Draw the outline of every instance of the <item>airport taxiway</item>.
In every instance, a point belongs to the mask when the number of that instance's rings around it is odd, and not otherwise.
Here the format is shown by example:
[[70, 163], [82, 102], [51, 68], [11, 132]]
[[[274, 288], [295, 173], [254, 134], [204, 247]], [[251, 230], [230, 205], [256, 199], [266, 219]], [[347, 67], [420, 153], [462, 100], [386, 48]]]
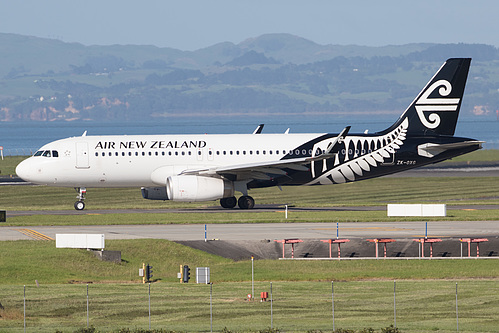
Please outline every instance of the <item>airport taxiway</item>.
[[[120, 225], [98, 226], [64, 226], [0, 227], [0, 240], [12, 240], [33, 239], [19, 231], [26, 228], [55, 239], [56, 234], [71, 233], [104, 234], [106, 239], [165, 239], [175, 241], [204, 240], [205, 224], [190, 224], [186, 225], [172, 224], [163, 225]], [[254, 224], [207, 224], [207, 240], [215, 239], [235, 241], [240, 240], [250, 241], [282, 239], [286, 238], [319, 239], [336, 238], [337, 232], [337, 223], [256, 223]], [[339, 224], [339, 236], [343, 238], [416, 238], [425, 236], [426, 222], [347, 222]], [[439, 221], [435, 222], [428, 222], [428, 237], [494, 237], [499, 236], [499, 221]]]

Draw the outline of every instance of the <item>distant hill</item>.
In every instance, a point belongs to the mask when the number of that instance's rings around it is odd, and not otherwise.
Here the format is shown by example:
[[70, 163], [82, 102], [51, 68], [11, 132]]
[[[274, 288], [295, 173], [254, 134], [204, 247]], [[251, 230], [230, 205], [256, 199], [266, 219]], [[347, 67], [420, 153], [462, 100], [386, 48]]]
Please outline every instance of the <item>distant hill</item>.
[[373, 47], [350, 45], [320, 45], [300, 37], [287, 34], [270, 34], [248, 39], [238, 44], [225, 42], [195, 51], [187, 51], [143, 45], [88, 46], [49, 39], [0, 33], [0, 121], [30, 120], [35, 121], [94, 119], [108, 120], [119, 119], [131, 120], [194, 114], [200, 115], [243, 114], [258, 112], [286, 114], [309, 112], [346, 114], [350, 112], [364, 113], [385, 112], [403, 109], [445, 59], [452, 57], [473, 57], [473, 62], [463, 110], [471, 116], [491, 117], [499, 107], [499, 52], [494, 46], [478, 44], [411, 44], [395, 46]]

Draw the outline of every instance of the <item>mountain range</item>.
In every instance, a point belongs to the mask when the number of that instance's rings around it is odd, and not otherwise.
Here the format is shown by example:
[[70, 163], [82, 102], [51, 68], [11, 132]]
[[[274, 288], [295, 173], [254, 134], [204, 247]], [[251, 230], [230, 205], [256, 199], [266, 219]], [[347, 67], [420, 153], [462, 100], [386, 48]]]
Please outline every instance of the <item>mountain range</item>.
[[491, 117], [499, 106], [499, 52], [495, 47], [481, 44], [433, 44], [427, 43], [373, 47], [350, 45], [320, 45], [300, 37], [287, 34], [270, 34], [248, 39], [238, 44], [225, 42], [194, 51], [188, 51], [144, 45], [88, 46], [51, 39], [0, 33], [0, 121], [50, 121], [136, 119], [153, 119], [159, 117], [264, 113], [294, 114], [301, 113], [373, 113], [399, 111], [405, 107], [440, 65], [449, 57], [472, 57], [473, 61], [463, 109], [471, 116]]

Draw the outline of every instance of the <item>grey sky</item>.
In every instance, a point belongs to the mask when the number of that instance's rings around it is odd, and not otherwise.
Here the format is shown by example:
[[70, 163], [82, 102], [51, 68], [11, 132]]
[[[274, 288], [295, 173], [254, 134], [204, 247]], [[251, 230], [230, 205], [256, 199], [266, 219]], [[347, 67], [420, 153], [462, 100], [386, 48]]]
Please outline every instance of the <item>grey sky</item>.
[[499, 1], [491, 0], [468, 1], [464, 0], [426, 0], [414, 1], [392, 0], [350, 0], [346, 1], [320, 0], [305, 1], [291, 0], [180, 0], [176, 1], [98, 0], [72, 1], [68, 0], [0, 0], [0, 32], [60, 39], [66, 42], [77, 42], [87, 45], [133, 44], [175, 48], [183, 50], [194, 50], [225, 41], [236, 43], [267, 33], [290, 33], [313, 41], [320, 44], [351, 44], [377, 46], [392, 44], [397, 45], [418, 42], [447, 43], [482, 43], [499, 46]]

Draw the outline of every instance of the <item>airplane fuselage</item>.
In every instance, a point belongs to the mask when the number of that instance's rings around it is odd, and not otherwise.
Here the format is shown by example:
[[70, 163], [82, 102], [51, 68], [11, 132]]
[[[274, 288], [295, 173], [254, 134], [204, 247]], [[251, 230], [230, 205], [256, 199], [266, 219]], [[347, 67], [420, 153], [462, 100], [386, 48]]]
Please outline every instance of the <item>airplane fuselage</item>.
[[[166, 178], [190, 171], [207, 170], [227, 165], [233, 166], [264, 163], [280, 160], [311, 157], [318, 153], [317, 149], [325, 149], [326, 143], [339, 134], [319, 134], [257, 134], [184, 135], [106, 136], [85, 136], [69, 138], [55, 141], [40, 148], [41, 155], [29, 158], [37, 160], [36, 167], [29, 170], [25, 169], [21, 172], [33, 183], [64, 187], [142, 187], [165, 186]], [[264, 176], [252, 181], [251, 188], [279, 185], [328, 184], [339, 183], [376, 177], [418, 167], [457, 156], [480, 148], [478, 144], [464, 149], [448, 150], [437, 159], [416, 154], [418, 146], [428, 143], [448, 143], [472, 140], [454, 137], [443, 137], [399, 138], [389, 142], [391, 134], [383, 136], [358, 134], [350, 136], [341, 144], [335, 156], [327, 160], [311, 162], [302, 167], [292, 165], [283, 172], [276, 170], [273, 177]], [[237, 180], [242, 176], [236, 175], [233, 180]], [[330, 175], [324, 175], [329, 171]]]

